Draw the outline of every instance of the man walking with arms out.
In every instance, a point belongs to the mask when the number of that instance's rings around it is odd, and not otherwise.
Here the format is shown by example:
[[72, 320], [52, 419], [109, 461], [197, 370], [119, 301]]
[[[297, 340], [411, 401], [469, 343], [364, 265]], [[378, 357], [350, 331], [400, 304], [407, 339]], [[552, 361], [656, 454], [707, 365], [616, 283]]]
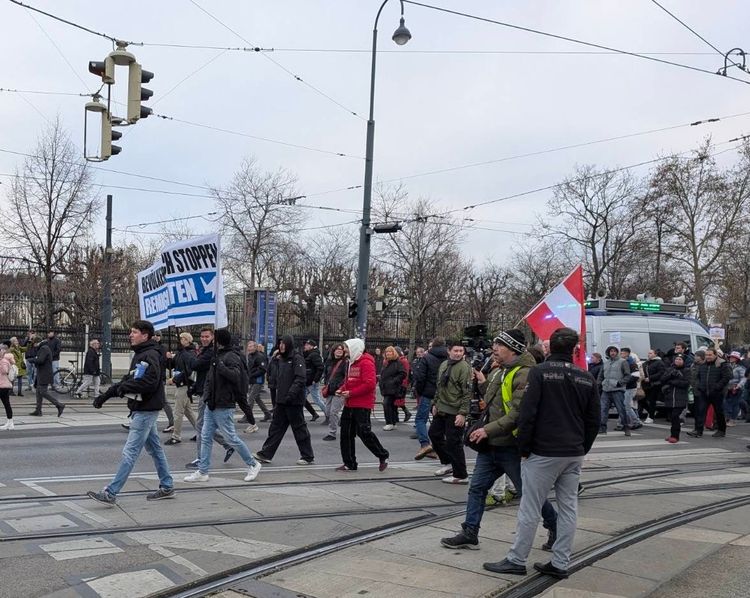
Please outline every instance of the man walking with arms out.
[[521, 404], [518, 439], [522, 462], [522, 476], [523, 488], [517, 523], [515, 540], [506, 558], [496, 563], [485, 563], [484, 568], [495, 573], [521, 575], [526, 575], [526, 563], [539, 522], [542, 505], [551, 489], [555, 489], [558, 508], [557, 538], [552, 547], [553, 557], [547, 564], [535, 563], [534, 568], [539, 572], [559, 578], [567, 578], [577, 519], [578, 486], [584, 455], [588, 453], [596, 437], [600, 422], [599, 401], [596, 383], [591, 375], [573, 364], [573, 353], [579, 341], [578, 333], [569, 328], [560, 328], [551, 335], [549, 359], [529, 371], [527, 391]]
[[115, 506], [117, 495], [125, 484], [144, 446], [153, 459], [159, 479], [159, 489], [147, 495], [147, 501], [174, 498], [173, 481], [157, 429], [157, 417], [165, 402], [165, 381], [161, 355], [157, 343], [153, 340], [154, 329], [150, 321], [138, 320], [131, 325], [130, 336], [131, 349], [134, 353], [129, 372], [120, 383], [114, 384], [103, 394], [94, 399], [93, 406], [99, 410], [107, 400], [113, 396], [127, 397], [127, 404], [132, 418], [126, 443], [123, 449], [122, 458], [117, 473], [108, 486], [98, 492], [89, 491], [87, 495], [94, 500], [110, 506]]

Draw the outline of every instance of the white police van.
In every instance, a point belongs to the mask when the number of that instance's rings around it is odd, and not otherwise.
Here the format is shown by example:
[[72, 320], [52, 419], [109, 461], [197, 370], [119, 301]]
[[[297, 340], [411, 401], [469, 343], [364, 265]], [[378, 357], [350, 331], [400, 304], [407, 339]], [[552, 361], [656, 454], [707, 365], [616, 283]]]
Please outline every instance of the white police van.
[[586, 301], [586, 351], [588, 356], [595, 352], [605, 355], [606, 348], [613, 345], [619, 348], [628, 347], [645, 361], [649, 349], [661, 350], [666, 353], [678, 342], [687, 342], [691, 352], [711, 344], [708, 330], [701, 322], [687, 315], [687, 306], [680, 304], [657, 303], [601, 298]]

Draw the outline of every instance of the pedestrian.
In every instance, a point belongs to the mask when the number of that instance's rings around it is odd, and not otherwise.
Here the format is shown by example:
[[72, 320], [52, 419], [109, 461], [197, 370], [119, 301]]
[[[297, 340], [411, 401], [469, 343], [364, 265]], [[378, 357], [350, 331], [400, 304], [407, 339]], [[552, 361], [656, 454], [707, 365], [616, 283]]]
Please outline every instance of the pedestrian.
[[593, 352], [591, 356], [590, 362], [588, 364], [588, 371], [596, 381], [600, 371], [602, 369], [603, 363], [602, 355], [597, 352]]
[[696, 400], [699, 404], [696, 411], [695, 424], [695, 429], [686, 433], [690, 436], [697, 438], [702, 437], [706, 417], [707, 407], [713, 407], [716, 424], [716, 430], [711, 436], [717, 438], [724, 438], [726, 434], [726, 422], [723, 404], [730, 383], [732, 379], [732, 370], [728, 363], [718, 357], [716, 348], [707, 348], [705, 352], [705, 360], [697, 369], [695, 380], [694, 393]]
[[310, 465], [314, 463], [314, 457], [309, 430], [303, 412], [306, 396], [306, 376], [305, 359], [294, 347], [294, 341], [292, 335], [285, 335], [279, 343], [278, 351], [274, 358], [277, 362], [275, 366], [276, 401], [267, 438], [260, 451], [255, 453], [255, 458], [262, 463], [270, 463], [290, 426], [301, 457], [295, 462], [299, 465]]
[[101, 369], [99, 357], [99, 353], [100, 343], [98, 339], [93, 339], [89, 342], [89, 346], [84, 359], [83, 376], [82, 383], [75, 392], [76, 398], [81, 398], [84, 391], [88, 392], [89, 387], [93, 385], [93, 393], [98, 396], [100, 393]]
[[65, 405], [58, 400], [54, 395], [49, 392], [49, 387], [53, 382], [53, 367], [52, 350], [50, 349], [48, 340], [42, 341], [38, 337], [34, 337], [34, 345], [37, 349], [34, 361], [36, 368], [36, 407], [34, 411], [29, 414], [32, 416], [42, 416], [42, 400], [45, 399], [54, 405], [57, 409], [58, 417], [62, 415]]
[[152, 458], [159, 478], [159, 488], [146, 496], [149, 501], [174, 498], [175, 494], [173, 481], [157, 428], [157, 418], [165, 403], [165, 372], [162, 361], [162, 354], [154, 337], [155, 332], [152, 324], [144, 320], [137, 320], [131, 324], [129, 338], [133, 354], [128, 374], [118, 383], [114, 384], [104, 393], [95, 398], [93, 402], [94, 408], [100, 409], [108, 399], [115, 396], [127, 398], [127, 405], [130, 412], [131, 424], [118, 469], [112, 481], [99, 492], [89, 491], [86, 496], [109, 506], [115, 506], [117, 494], [121, 491], [144, 447]]
[[688, 396], [691, 380], [690, 368], [685, 367], [685, 358], [683, 354], [677, 352], [673, 357], [672, 366], [666, 369], [660, 378], [664, 405], [668, 412], [668, 419], [671, 423], [670, 435], [665, 439], [672, 444], [679, 442], [681, 426], [681, 415], [688, 403]]
[[[162, 343], [162, 337], [161, 332], [156, 330], [153, 339], [157, 344], [157, 348], [160, 354], [162, 367], [164, 371], [164, 375], [163, 378], [165, 382], [167, 378], [166, 374], [168, 358], [167, 357], [167, 350]], [[172, 407], [165, 393], [164, 408], [165, 415], [167, 416], [167, 426], [162, 431], [162, 433], [172, 433], [174, 428], [174, 415]]]
[[35, 364], [33, 363], [33, 359], [36, 355], [36, 349], [34, 348], [34, 344], [32, 340], [36, 335], [35, 331], [33, 329], [29, 329], [25, 337], [21, 343], [22, 346], [25, 350], [25, 360], [27, 383], [26, 391], [27, 390], [31, 391], [35, 385]]
[[331, 357], [326, 364], [326, 371], [324, 377], [324, 384], [321, 391], [326, 403], [326, 418], [328, 422], [328, 431], [327, 435], [323, 437], [323, 441], [336, 441], [340, 419], [340, 414], [344, 404], [344, 398], [335, 393], [343, 383], [346, 377], [347, 364], [346, 349], [343, 343], [337, 343], [331, 352]]
[[23, 380], [27, 373], [25, 358], [26, 348], [21, 346], [16, 336], [10, 338], [10, 343], [9, 352], [13, 354], [14, 360], [18, 371], [15, 383], [17, 386], [17, 396], [23, 396]]
[[379, 471], [385, 471], [388, 465], [389, 452], [381, 445], [371, 426], [371, 414], [376, 398], [377, 377], [374, 358], [366, 352], [364, 342], [360, 339], [350, 339], [345, 342], [349, 359], [349, 364], [345, 383], [335, 392], [345, 400], [341, 420], [341, 432], [340, 445], [343, 463], [336, 471], [352, 471], [358, 468], [355, 447], [355, 437], [359, 437], [362, 442], [379, 460]]
[[379, 378], [379, 387], [383, 400], [384, 418], [386, 423], [382, 430], [387, 431], [391, 431], [396, 428], [398, 421], [398, 410], [395, 404], [396, 400], [400, 397], [403, 382], [406, 376], [406, 373], [394, 346], [387, 346], [383, 353], [384, 361]]
[[397, 409], [403, 411], [404, 415], [403, 423], [406, 423], [410, 420], [412, 415], [406, 404], [406, 398], [411, 382], [412, 375], [411, 372], [411, 364], [403, 349], [399, 346], [395, 346], [395, 349], [399, 357], [399, 360], [405, 371], [405, 375], [400, 392], [399, 396], [394, 403]]
[[631, 436], [631, 427], [625, 407], [624, 391], [626, 384], [630, 377], [630, 367], [627, 361], [620, 356], [620, 352], [616, 346], [608, 346], [606, 352], [606, 358], [600, 371], [598, 381], [602, 388], [601, 399], [601, 420], [599, 434], [606, 434], [607, 430], [610, 406], [613, 403], [617, 411], [626, 436]]
[[11, 381], [9, 376], [12, 368], [15, 364], [15, 358], [12, 352], [8, 350], [7, 345], [0, 345], [0, 400], [4, 406], [6, 417], [6, 422], [0, 428], [0, 430], [14, 430], [13, 413], [10, 401], [10, 396], [13, 385], [13, 381]]
[[429, 429], [429, 436], [432, 447], [437, 454], [442, 465], [435, 473], [444, 483], [464, 484], [469, 483], [463, 444], [463, 433], [471, 402], [472, 368], [464, 358], [465, 347], [458, 343], [450, 343], [448, 353], [448, 359], [442, 362], [438, 370], [436, 394], [433, 400], [432, 411], [433, 420]]
[[256, 479], [261, 469], [261, 464], [255, 459], [245, 443], [237, 436], [234, 420], [234, 413], [237, 401], [246, 399], [249, 380], [244, 356], [239, 349], [233, 349], [230, 331], [225, 328], [215, 331], [216, 352], [207, 375], [203, 398], [206, 405], [201, 433], [202, 437], [201, 459], [198, 469], [185, 477], [184, 482], [205, 482], [209, 480], [213, 435], [217, 428], [225, 440], [240, 456], [249, 469], [243, 481], [252, 481]]
[[[199, 396], [196, 420], [196, 433], [195, 437], [196, 442], [197, 458], [185, 466], [189, 469], [197, 469], [200, 463], [202, 448], [202, 428], [205, 411], [205, 405], [204, 394], [207, 375], [215, 354], [213, 345], [214, 339], [213, 329], [209, 326], [204, 326], [200, 332], [200, 341], [201, 347], [192, 367], [197, 379], [189, 392], [190, 397]], [[224, 463], [228, 462], [236, 450], [229, 445], [218, 430], [213, 435], [213, 440], [221, 445], [225, 450]]]
[[[306, 370], [306, 391], [309, 395], [311, 400], [319, 407], [322, 412], [325, 412], [325, 406], [320, 393], [320, 381], [324, 372], [324, 364], [315, 340], [309, 339], [304, 342], [303, 353]], [[319, 417], [312, 405], [310, 401], [306, 399], [306, 408], [311, 414], [311, 421], [316, 421]]]
[[550, 490], [554, 488], [558, 510], [557, 537], [552, 547], [552, 560], [546, 564], [535, 563], [534, 567], [538, 572], [558, 578], [567, 578], [577, 521], [578, 487], [583, 460], [593, 444], [600, 424], [599, 401], [596, 383], [591, 375], [573, 364], [573, 354], [579, 342], [578, 334], [570, 328], [561, 328], [552, 333], [550, 340], [550, 356], [546, 361], [530, 370], [527, 389], [521, 405], [518, 423], [518, 442], [522, 461], [521, 474], [523, 486], [514, 542], [505, 559], [495, 563], [484, 563], [484, 568], [495, 573], [519, 575], [526, 575], [526, 563], [538, 526], [542, 504], [546, 501]]
[[735, 426], [738, 418], [740, 399], [744, 390], [746, 369], [742, 362], [742, 354], [738, 351], [732, 351], [728, 358], [732, 372], [732, 378], [729, 384], [724, 404], [727, 422], [727, 426]]
[[249, 380], [248, 402], [251, 411], [256, 403], [264, 415], [262, 422], [270, 421], [272, 417], [271, 411], [267, 407], [260, 396], [262, 391], [268, 367], [268, 361], [261, 344], [252, 340], [247, 343], [247, 354], [246, 358]]
[[[627, 361], [630, 371], [630, 375], [625, 383], [624, 398], [624, 407], [625, 415], [630, 425], [630, 429], [634, 430], [642, 427], [642, 422], [638, 416], [634, 402], [635, 400], [641, 375], [640, 362], [638, 356], [627, 347], [623, 347], [620, 352], [622, 358]], [[624, 429], [624, 421], [620, 420], [621, 428]]]
[[445, 339], [441, 337], [435, 337], [431, 342], [429, 348], [415, 364], [414, 369], [414, 389], [418, 397], [417, 413], [415, 418], [416, 432], [421, 447], [414, 458], [420, 460], [434, 453], [428, 433], [427, 425], [431, 410], [433, 399], [437, 390], [437, 377], [439, 368], [442, 362], [448, 358], [448, 353], [445, 343]]
[[[645, 424], [651, 424], [656, 417], [656, 402], [661, 398], [662, 388], [662, 378], [667, 368], [663, 360], [659, 357], [654, 349], [650, 349], [647, 355], [647, 359], [643, 364], [643, 373], [642, 388], [645, 395], [641, 405], [646, 413]], [[683, 358], [683, 367], [685, 362]]]
[[197, 432], [197, 420], [192, 405], [192, 397], [188, 397], [188, 390], [194, 375], [194, 364], [197, 357], [193, 343], [193, 336], [186, 331], [179, 334], [180, 349], [175, 353], [167, 353], [168, 364], [172, 372], [172, 377], [167, 380], [167, 385], [175, 387], [174, 427], [171, 436], [164, 444], [169, 445], [179, 444], [182, 440], [182, 427], [185, 416]]
[[60, 386], [60, 377], [59, 373], [60, 363], [60, 358], [62, 347], [60, 339], [56, 336], [56, 332], [53, 330], [49, 330], [47, 337], [47, 345], [51, 354], [51, 366], [53, 374], [53, 379], [50, 383], [55, 391]]
[[272, 405], [272, 410], [275, 409], [276, 401], [277, 382], [279, 358], [279, 345], [281, 341], [280, 337], [271, 350], [268, 360], [266, 377]]
[[[524, 491], [521, 475], [521, 458], [517, 437], [517, 423], [525, 395], [529, 372], [537, 364], [531, 353], [527, 351], [523, 332], [518, 329], [510, 329], [500, 333], [493, 341], [492, 347], [494, 367], [489, 370], [486, 378], [481, 370], [475, 371], [480, 391], [484, 393], [483, 424], [475, 427], [469, 435], [469, 441], [477, 450], [476, 462], [468, 492], [466, 514], [462, 529], [456, 536], [441, 539], [443, 547], [476, 549], [479, 545], [478, 535], [489, 491], [504, 474], [509, 477], [518, 495]], [[548, 531], [548, 539], [541, 549], [550, 550], [557, 536], [557, 514], [549, 501], [544, 501], [541, 507], [544, 526]]]

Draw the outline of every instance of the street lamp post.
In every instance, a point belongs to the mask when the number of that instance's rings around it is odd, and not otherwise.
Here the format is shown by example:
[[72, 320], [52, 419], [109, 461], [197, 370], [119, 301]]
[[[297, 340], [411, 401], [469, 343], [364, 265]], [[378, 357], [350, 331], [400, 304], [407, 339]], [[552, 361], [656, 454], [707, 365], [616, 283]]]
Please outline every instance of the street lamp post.
[[[372, 232], [370, 228], [374, 146], [374, 103], [378, 23], [381, 12], [389, 0], [384, 0], [377, 13], [373, 30], [369, 110], [369, 115], [367, 127], [365, 165], [362, 221], [360, 231], [359, 260], [356, 295], [357, 309], [356, 330], [359, 337], [364, 339], [366, 335], [370, 257], [370, 245]], [[401, 0], [401, 13], [400, 24], [392, 36], [393, 41], [399, 45], [404, 45], [411, 39], [411, 35], [404, 23], [404, 11], [403, 0]]]

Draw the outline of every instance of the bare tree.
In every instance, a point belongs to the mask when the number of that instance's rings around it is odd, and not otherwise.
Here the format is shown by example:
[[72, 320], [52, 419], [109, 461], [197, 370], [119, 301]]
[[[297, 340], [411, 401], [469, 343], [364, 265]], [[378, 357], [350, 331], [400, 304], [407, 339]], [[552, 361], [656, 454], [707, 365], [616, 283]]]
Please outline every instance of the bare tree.
[[431, 310], [437, 312], [445, 311], [445, 305], [460, 301], [461, 290], [468, 276], [468, 268], [458, 250], [458, 243], [462, 236], [462, 230], [457, 221], [446, 214], [441, 213], [437, 205], [428, 199], [409, 200], [404, 187], [378, 189], [375, 214], [387, 221], [395, 218], [394, 214], [400, 214], [403, 228], [397, 233], [388, 235], [384, 240], [377, 239], [376, 259], [382, 265], [386, 266], [396, 275], [401, 292], [400, 298], [406, 309], [409, 322], [409, 349], [413, 351], [420, 321], [424, 327], [425, 315]]
[[26, 158], [20, 172], [17, 168], [8, 196], [9, 204], [4, 211], [6, 235], [17, 245], [24, 248], [28, 260], [36, 266], [44, 279], [46, 312], [45, 325], [52, 327], [55, 311], [53, 292], [53, 281], [63, 271], [66, 258], [75, 244], [84, 237], [101, 203], [92, 193], [90, 172], [58, 119], [47, 127], [39, 137], [34, 154]]
[[665, 254], [685, 273], [685, 286], [692, 291], [692, 297], [697, 305], [699, 318], [704, 322], [708, 321], [708, 299], [719, 279], [723, 262], [728, 256], [728, 251], [739, 238], [742, 227], [746, 222], [750, 200], [750, 145], [746, 142], [740, 150], [740, 160], [733, 168], [721, 172], [712, 156], [710, 141], [706, 141], [695, 153], [695, 158], [687, 159], [675, 157], [662, 164], [652, 176], [652, 195], [655, 206], [666, 214], [664, 229], [669, 241]]
[[[254, 300], [255, 285], [262, 284], [263, 271], [261, 267], [298, 228], [302, 218], [300, 210], [292, 208], [298, 199], [295, 176], [283, 169], [273, 172], [263, 171], [253, 158], [245, 158], [226, 188], [214, 188], [211, 192], [215, 199], [220, 215], [220, 223], [223, 240], [223, 264], [232, 279], [250, 291]], [[245, 337], [249, 334], [249, 326], [255, 311], [253, 305], [246, 317]]]
[[[555, 188], [553, 195], [547, 206], [550, 219], [541, 218], [541, 226], [548, 236], [570, 248], [586, 266], [591, 288], [595, 290], [602, 288], [607, 279], [607, 271], [616, 265], [626, 267], [626, 261], [620, 258], [629, 251], [629, 246], [637, 231], [641, 218], [636, 202], [638, 191], [637, 185], [630, 175], [624, 172], [599, 171], [593, 166], [578, 167], [574, 175]], [[618, 273], [612, 272], [609, 278], [617, 278]]]

